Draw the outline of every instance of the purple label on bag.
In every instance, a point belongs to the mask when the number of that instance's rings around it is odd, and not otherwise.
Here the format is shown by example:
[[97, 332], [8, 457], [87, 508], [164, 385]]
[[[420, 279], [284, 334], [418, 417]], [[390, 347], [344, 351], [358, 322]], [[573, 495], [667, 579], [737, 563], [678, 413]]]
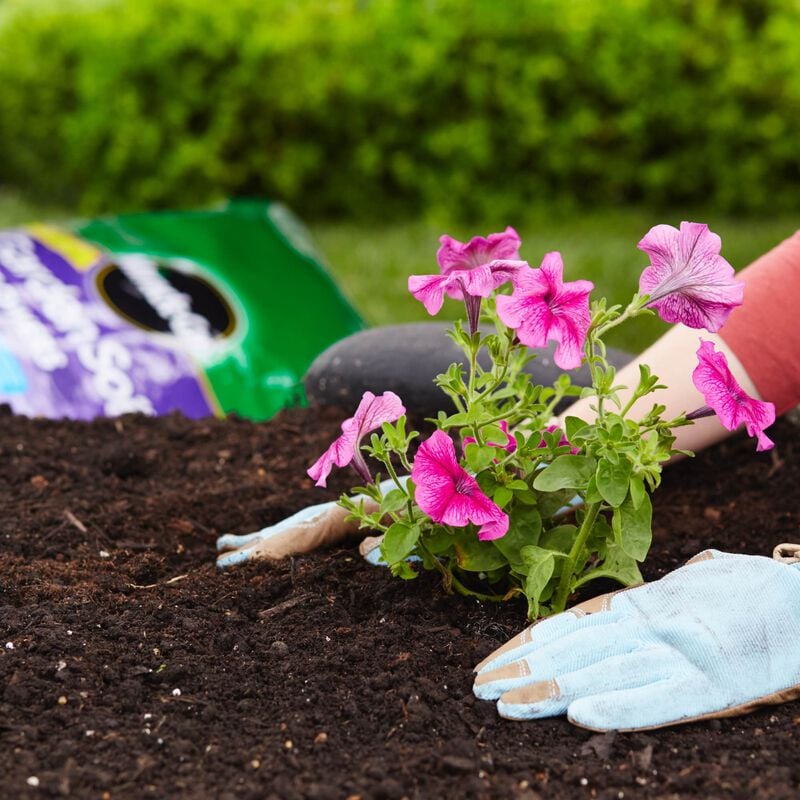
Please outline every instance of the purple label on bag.
[[[22, 231], [0, 232], [0, 402], [8, 402], [16, 413], [61, 418], [87, 419], [133, 412], [162, 414], [177, 410], [194, 419], [214, 413], [209, 395], [204, 389], [204, 373], [182, 349], [128, 321], [105, 302], [96, 288], [95, 278], [104, 265], [101, 261], [87, 269], [77, 269], [65, 257]], [[178, 309], [180, 305], [180, 292], [166, 298]]]

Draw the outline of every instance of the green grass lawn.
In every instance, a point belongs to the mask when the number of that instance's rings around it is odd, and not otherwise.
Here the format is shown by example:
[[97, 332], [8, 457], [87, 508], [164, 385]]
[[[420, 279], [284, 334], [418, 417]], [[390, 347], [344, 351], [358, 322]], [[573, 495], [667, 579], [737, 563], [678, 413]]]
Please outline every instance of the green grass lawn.
[[[586, 278], [594, 281], [597, 293], [607, 296], [611, 303], [625, 303], [638, 286], [638, 278], [648, 259], [635, 245], [653, 224], [661, 222], [677, 225], [683, 217], [705, 222], [723, 238], [723, 255], [739, 270], [800, 227], [799, 219], [787, 216], [764, 220], [730, 218], [712, 214], [654, 214], [645, 210], [623, 209], [596, 213], [581, 213], [569, 217], [559, 216], [517, 226], [523, 242], [522, 256], [537, 267], [545, 251], [560, 250], [564, 258], [566, 279]], [[440, 233], [446, 232], [462, 240], [476, 234], [486, 235], [489, 230], [443, 229], [426, 222], [406, 222], [383, 226], [349, 223], [317, 223], [310, 226], [335, 278], [367, 321], [373, 325], [429, 319], [423, 307], [407, 293], [407, 275], [437, 272], [435, 257]], [[15, 196], [0, 192], [0, 228], [35, 220], [65, 218], [64, 211], [31, 206]], [[609, 343], [636, 352], [655, 339], [667, 327], [656, 318], [639, 319], [616, 330]], [[442, 317], [453, 318], [462, 314], [461, 304], [446, 299]]]

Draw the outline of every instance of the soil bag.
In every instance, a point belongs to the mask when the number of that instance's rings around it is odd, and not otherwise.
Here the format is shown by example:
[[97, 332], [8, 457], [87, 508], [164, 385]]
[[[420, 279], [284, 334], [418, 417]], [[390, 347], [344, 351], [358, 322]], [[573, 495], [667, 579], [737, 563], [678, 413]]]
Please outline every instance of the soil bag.
[[258, 201], [232, 201], [218, 210], [132, 214], [57, 227], [39, 224], [0, 232], [0, 400], [21, 415], [84, 419], [134, 412], [162, 414], [177, 410], [192, 418], [233, 413], [264, 420], [285, 406], [303, 404], [302, 376], [313, 359], [331, 343], [362, 328], [362, 321], [332, 281], [302, 224], [281, 204]]

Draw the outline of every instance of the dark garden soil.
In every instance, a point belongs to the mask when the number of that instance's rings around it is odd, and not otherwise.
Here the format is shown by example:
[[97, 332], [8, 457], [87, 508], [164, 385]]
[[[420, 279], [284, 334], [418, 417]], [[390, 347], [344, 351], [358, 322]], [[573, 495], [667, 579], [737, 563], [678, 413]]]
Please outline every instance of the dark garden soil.
[[[1, 417], [0, 426], [0, 792], [3, 797], [150, 798], [479, 798], [800, 798], [800, 702], [764, 710], [749, 716], [638, 734], [596, 735], [574, 728], [562, 719], [520, 724], [500, 720], [493, 705], [472, 699], [471, 666], [524, 625], [522, 607], [485, 605], [443, 595], [433, 575], [407, 584], [361, 562], [352, 546], [272, 565], [258, 564], [221, 576], [214, 569], [214, 540], [221, 532], [249, 532], [345, 488], [347, 475], [338, 475], [327, 494], [313, 489], [303, 470], [331, 441], [340, 414], [294, 411], [262, 425], [241, 421], [129, 418], [85, 424]], [[753, 442], [740, 438], [669, 470], [655, 503], [655, 542], [644, 572], [649, 580], [660, 576], [706, 546], [767, 555], [776, 542], [799, 540], [800, 430], [785, 421], [774, 428], [778, 458], [755, 454]]]

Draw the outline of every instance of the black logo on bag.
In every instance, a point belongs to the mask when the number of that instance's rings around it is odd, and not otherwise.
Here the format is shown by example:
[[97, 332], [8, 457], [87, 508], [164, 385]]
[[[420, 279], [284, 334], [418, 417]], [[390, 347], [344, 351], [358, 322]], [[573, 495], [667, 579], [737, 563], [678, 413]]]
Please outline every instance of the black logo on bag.
[[191, 350], [212, 347], [231, 335], [236, 328], [236, 317], [230, 304], [219, 289], [208, 280], [195, 273], [178, 267], [175, 262], [163, 262], [144, 255], [132, 254], [117, 257], [116, 261], [103, 267], [96, 276], [96, 285], [102, 297], [115, 312], [138, 328], [157, 333], [174, 335]]

